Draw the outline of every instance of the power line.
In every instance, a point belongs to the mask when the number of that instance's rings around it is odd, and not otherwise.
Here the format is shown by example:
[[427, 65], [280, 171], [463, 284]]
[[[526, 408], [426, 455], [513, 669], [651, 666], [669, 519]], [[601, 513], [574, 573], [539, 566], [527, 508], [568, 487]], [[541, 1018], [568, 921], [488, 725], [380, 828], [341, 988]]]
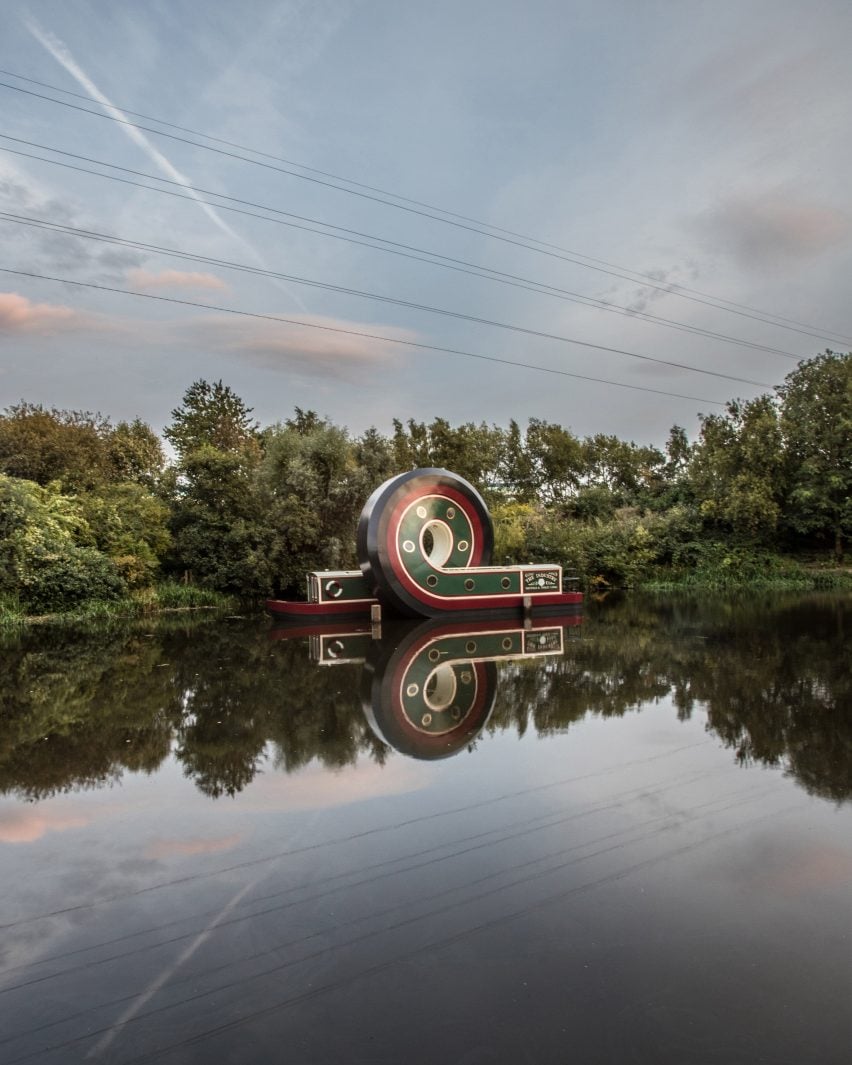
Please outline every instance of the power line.
[[0, 220], [73, 236], [121, 247], [152, 251], [185, 261], [216, 266], [257, 275], [272, 277], [322, 290], [336, 292], [471, 322], [518, 333], [627, 356], [658, 364], [764, 388], [773, 388], [771, 384], [642, 354], [550, 333], [530, 328], [377, 294], [252, 266], [135, 241], [108, 234], [100, 234], [67, 226], [0, 212]]
[[205, 310], [270, 321], [339, 334], [356, 336], [407, 347], [472, 358], [499, 364], [617, 387], [719, 406], [725, 406], [723, 402], [656, 389], [593, 377], [564, 370], [451, 348], [345, 328], [307, 322], [273, 315], [147, 293], [68, 278], [58, 277], [0, 266], [0, 272], [26, 277], [130, 296]]
[[[117, 243], [233, 269], [281, 279], [300, 284], [336, 291], [440, 314], [463, 318], [503, 327], [500, 323], [426, 305], [382, 295], [298, 277], [267, 269], [182, 251], [77, 228], [45, 219], [36, 219], [30, 216], [0, 211], [0, 215], [9, 221], [38, 228], [53, 229], [89, 239]], [[783, 355], [799, 362], [799, 357], [791, 353], [724, 334], [710, 333], [700, 328], [661, 319], [658, 323], [692, 334], [778, 355]], [[739, 378], [730, 378], [744, 383], [761, 384]], [[598, 309], [617, 310], [614, 306], [606, 306]]]
[[[8, 140], [173, 186], [190, 190], [196, 195], [189, 196], [166, 189], [161, 189], [123, 178], [11, 148], [2, 148], [7, 152], [50, 164], [213, 207], [252, 217], [377, 250], [549, 296], [642, 319], [671, 328], [799, 361], [800, 357], [791, 352], [668, 319], [576, 293], [465, 260], [454, 258], [361, 231], [335, 225], [273, 207], [154, 175], [101, 160], [0, 133], [0, 139]], [[199, 193], [284, 216], [277, 218], [198, 199]], [[309, 222], [337, 232], [315, 229], [300, 222]], [[298, 223], [283, 219], [298, 219]], [[368, 242], [379, 241], [382, 245]]]
[[[675, 283], [660, 286], [658, 278], [507, 229], [391, 192], [212, 136], [208, 134], [123, 108], [122, 112], [222, 144], [309, 171], [305, 174], [219, 148], [85, 107], [0, 81], [0, 87], [169, 139], [342, 192], [478, 234], [610, 276], [724, 311], [826, 340], [852, 342], [850, 337], [706, 293]], [[10, 72], [0, 70], [3, 74], [81, 99], [89, 97]], [[348, 188], [322, 178], [332, 178], [356, 187]], [[385, 199], [389, 195], [400, 202]]]

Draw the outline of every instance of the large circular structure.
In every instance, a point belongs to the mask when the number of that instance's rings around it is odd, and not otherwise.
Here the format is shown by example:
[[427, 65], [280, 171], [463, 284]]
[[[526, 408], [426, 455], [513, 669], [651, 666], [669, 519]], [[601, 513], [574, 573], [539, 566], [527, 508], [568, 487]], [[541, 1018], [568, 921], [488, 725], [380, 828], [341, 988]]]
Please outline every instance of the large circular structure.
[[420, 468], [388, 480], [370, 496], [360, 518], [357, 535], [357, 549], [363, 575], [380, 600], [404, 616], [438, 617], [449, 611], [471, 608], [481, 594], [496, 591], [489, 586], [501, 577], [464, 571], [489, 566], [493, 545], [493, 528], [486, 504], [474, 487], [461, 477], [439, 468]]

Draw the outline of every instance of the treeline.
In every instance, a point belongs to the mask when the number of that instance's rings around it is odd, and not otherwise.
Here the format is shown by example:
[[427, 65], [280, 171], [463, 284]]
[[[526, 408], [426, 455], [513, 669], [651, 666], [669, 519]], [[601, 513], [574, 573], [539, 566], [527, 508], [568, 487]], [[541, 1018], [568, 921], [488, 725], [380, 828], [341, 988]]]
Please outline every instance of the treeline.
[[491, 506], [496, 528], [496, 562], [556, 561], [588, 580], [627, 587], [653, 581], [810, 580], [781, 556], [818, 557], [840, 564], [852, 526], [852, 355], [827, 352], [798, 366], [772, 395], [728, 403], [723, 413], [704, 416], [695, 442], [674, 425], [664, 450], [601, 434], [581, 438], [559, 424], [533, 419], [526, 425], [451, 424], [446, 420], [395, 422], [390, 436], [373, 428], [358, 436], [300, 407], [285, 421], [261, 428], [246, 403], [221, 381], [192, 383], [163, 433], [175, 456], [168, 461], [162, 439], [142, 421], [113, 423], [99, 414], [51, 409], [23, 402], [0, 414], [0, 601], [8, 612], [41, 613], [141, 595], [164, 579], [248, 598], [302, 592], [305, 571], [355, 567], [354, 535], [359, 513], [372, 488], [396, 473], [420, 466], [445, 466], [476, 484]]

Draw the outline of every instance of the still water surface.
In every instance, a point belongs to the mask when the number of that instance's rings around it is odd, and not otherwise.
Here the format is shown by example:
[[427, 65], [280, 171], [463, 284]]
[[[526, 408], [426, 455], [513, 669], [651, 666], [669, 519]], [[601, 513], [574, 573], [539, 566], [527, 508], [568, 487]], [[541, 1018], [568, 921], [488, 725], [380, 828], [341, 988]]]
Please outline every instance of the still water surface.
[[164, 620], [106, 634], [29, 634], [0, 645], [0, 1062], [317, 1063], [697, 1063], [846, 1063], [852, 1051], [852, 602], [847, 598], [589, 604], [585, 616], [527, 631], [513, 625], [384, 627], [381, 640], [359, 631], [296, 637], [261, 619]]

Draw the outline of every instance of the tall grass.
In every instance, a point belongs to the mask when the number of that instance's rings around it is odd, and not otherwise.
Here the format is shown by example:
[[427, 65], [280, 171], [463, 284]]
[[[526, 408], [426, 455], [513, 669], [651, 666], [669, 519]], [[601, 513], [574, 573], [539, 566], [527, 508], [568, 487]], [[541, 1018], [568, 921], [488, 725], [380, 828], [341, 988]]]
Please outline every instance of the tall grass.
[[659, 572], [640, 583], [640, 590], [648, 592], [662, 592], [695, 590], [725, 592], [743, 590], [794, 591], [808, 592], [813, 591], [852, 590], [852, 573], [836, 570], [829, 571], [804, 567], [796, 562], [772, 556], [764, 556], [759, 558], [735, 559], [728, 564], [717, 563], [683, 571]]

